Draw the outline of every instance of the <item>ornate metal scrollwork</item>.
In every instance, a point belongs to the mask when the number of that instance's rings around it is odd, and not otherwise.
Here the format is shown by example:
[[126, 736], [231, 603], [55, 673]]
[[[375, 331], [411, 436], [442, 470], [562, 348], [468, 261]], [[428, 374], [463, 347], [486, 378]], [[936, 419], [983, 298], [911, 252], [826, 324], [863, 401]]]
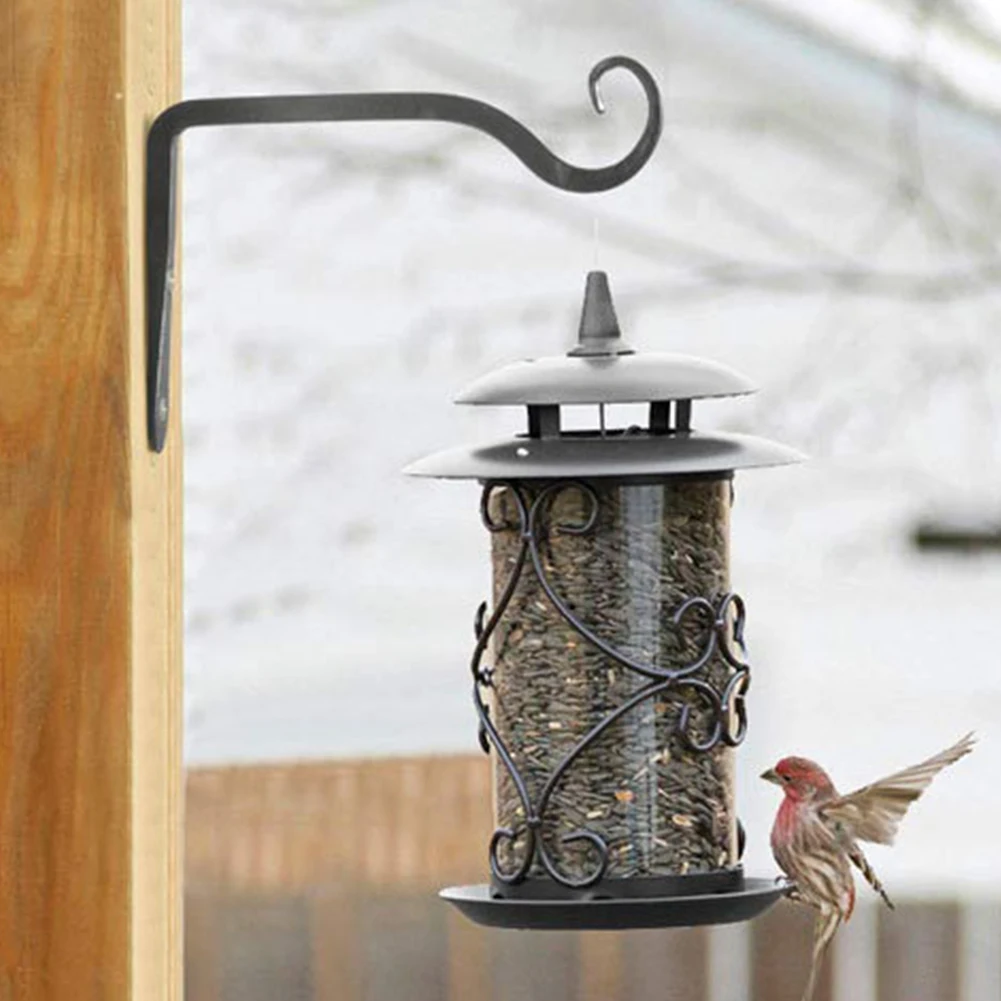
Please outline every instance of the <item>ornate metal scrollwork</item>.
[[[511, 779], [523, 808], [525, 820], [521, 828], [497, 827], [489, 844], [489, 863], [494, 879], [509, 886], [525, 881], [535, 860], [554, 881], [572, 890], [586, 889], [601, 881], [608, 867], [610, 847], [598, 833], [583, 828], [561, 835], [562, 843], [586, 842], [594, 848], [595, 864], [587, 875], [576, 879], [560, 872], [542, 835], [543, 821], [553, 793], [574, 762], [618, 720], [642, 704], [672, 690], [692, 694], [705, 709], [709, 727], [701, 738], [693, 732], [691, 702], [683, 705], [674, 729], [693, 751], [706, 753], [722, 743], [732, 747], [742, 743], [747, 730], [746, 697], [750, 682], [750, 666], [744, 658], [745, 603], [737, 593], [727, 593], [715, 601], [701, 595], [688, 598], [671, 615], [675, 627], [694, 616], [707, 622], [706, 634], [696, 658], [680, 667], [669, 668], [635, 659], [617, 649], [574, 614], [550, 581], [539, 546], [546, 531], [540, 527], [545, 514], [559, 494], [570, 489], [579, 491], [585, 502], [585, 515], [580, 521], [551, 524], [551, 532], [581, 535], [589, 533], [597, 522], [600, 504], [594, 488], [581, 481], [561, 481], [544, 486], [532, 499], [519, 482], [487, 482], [481, 496], [481, 519], [490, 533], [514, 529], [521, 537], [514, 564], [490, 615], [486, 601], [478, 607], [474, 625], [476, 644], [472, 655], [473, 697], [480, 723], [479, 738], [485, 753], [492, 746]], [[493, 671], [481, 663], [491, 637], [510, 603], [527, 564], [531, 567], [544, 593], [560, 616], [593, 647], [620, 666], [646, 679], [646, 683], [581, 737], [551, 771], [535, 801], [494, 721], [481, 689], [493, 687]], [[490, 512], [490, 499], [501, 489], [509, 491], [517, 519], [497, 522]], [[733, 671], [721, 691], [700, 673], [717, 653]], [[523, 836], [525, 840], [520, 860], [513, 870], [504, 870], [498, 855], [503, 843], [512, 844]]]

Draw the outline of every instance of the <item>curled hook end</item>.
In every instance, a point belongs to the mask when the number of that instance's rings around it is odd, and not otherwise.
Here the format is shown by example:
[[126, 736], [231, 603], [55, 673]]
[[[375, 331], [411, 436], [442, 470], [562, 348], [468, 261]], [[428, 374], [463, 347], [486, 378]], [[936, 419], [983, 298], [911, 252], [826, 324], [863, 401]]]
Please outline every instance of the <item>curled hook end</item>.
[[598, 63], [590, 72], [588, 83], [588, 88], [591, 104], [597, 114], [605, 114], [606, 108], [601, 91], [600, 79], [603, 74], [602, 63]]
[[642, 85], [649, 101], [656, 132], [659, 136], [660, 120], [660, 98], [656, 84], [647, 69], [637, 61], [629, 57], [621, 55], [614, 55], [602, 59], [591, 68], [588, 80], [588, 90], [592, 106], [598, 114], [605, 114], [606, 108], [601, 89], [601, 81], [611, 69], [624, 68], [633, 75]]

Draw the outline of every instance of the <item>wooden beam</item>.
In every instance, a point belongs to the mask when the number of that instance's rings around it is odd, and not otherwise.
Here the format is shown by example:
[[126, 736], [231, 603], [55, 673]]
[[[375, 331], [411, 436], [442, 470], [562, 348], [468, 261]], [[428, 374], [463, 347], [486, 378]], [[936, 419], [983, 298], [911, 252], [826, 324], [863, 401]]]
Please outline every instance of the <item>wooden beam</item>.
[[172, 1001], [180, 997], [179, 815], [180, 795], [180, 466], [178, 428], [162, 458], [146, 452], [143, 400], [142, 209], [143, 135], [149, 118], [178, 94], [178, 0], [7, 0], [0, 12], [0, 662], [0, 998], [21, 1001]]

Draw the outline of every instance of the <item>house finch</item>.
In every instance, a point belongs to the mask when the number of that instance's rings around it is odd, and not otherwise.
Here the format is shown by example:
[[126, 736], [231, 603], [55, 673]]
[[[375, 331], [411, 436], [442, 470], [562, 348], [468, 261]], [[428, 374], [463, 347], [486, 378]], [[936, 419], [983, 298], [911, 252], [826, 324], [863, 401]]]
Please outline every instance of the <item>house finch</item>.
[[859, 840], [889, 845], [893, 842], [899, 824], [911, 803], [921, 795], [938, 772], [970, 752], [975, 740], [970, 733], [953, 746], [922, 762], [845, 795], [840, 796], [827, 773], [815, 762], [799, 757], [785, 757], [760, 777], [781, 786], [785, 794], [771, 831], [771, 846], [778, 865], [793, 882], [789, 897], [813, 907], [818, 911], [810, 973], [802, 1001], [811, 999], [821, 960], [839, 925], [851, 916], [855, 900], [855, 888], [851, 868], [852, 863], [892, 910], [893, 904], [858, 844]]

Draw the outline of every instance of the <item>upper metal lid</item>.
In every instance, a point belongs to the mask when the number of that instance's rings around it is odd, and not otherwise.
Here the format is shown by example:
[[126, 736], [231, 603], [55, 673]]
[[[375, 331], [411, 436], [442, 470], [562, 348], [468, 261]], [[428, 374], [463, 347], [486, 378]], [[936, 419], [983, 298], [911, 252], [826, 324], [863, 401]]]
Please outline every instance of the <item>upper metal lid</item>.
[[[517, 363], [480, 378], [457, 398], [459, 403], [527, 406], [528, 434], [478, 447], [453, 449], [418, 460], [404, 471], [410, 475], [484, 480], [618, 477], [627, 478], [722, 475], [743, 468], [779, 465], [801, 461], [801, 454], [780, 444], [745, 435], [694, 432], [690, 424], [693, 399], [741, 395], [755, 389], [746, 379], [722, 365], [680, 355], [638, 353], [622, 339], [604, 273], [592, 271], [588, 279], [577, 345], [564, 357]], [[649, 403], [648, 424], [617, 428], [607, 426], [606, 404]], [[590, 430], [564, 430], [562, 404], [597, 404], [596, 423]]]
[[598, 358], [552, 357], [513, 363], [479, 378], [457, 396], [455, 402], [462, 404], [491, 405], [614, 404], [737, 396], [755, 392], [755, 387], [740, 374], [720, 364], [686, 356], [663, 353], [645, 353]]
[[484, 405], [611, 404], [698, 399], [744, 395], [756, 390], [746, 378], [724, 365], [689, 356], [656, 352], [638, 353], [621, 338], [605, 272], [591, 272], [588, 276], [577, 345], [564, 356], [515, 362], [479, 378], [458, 395], [456, 403]]

